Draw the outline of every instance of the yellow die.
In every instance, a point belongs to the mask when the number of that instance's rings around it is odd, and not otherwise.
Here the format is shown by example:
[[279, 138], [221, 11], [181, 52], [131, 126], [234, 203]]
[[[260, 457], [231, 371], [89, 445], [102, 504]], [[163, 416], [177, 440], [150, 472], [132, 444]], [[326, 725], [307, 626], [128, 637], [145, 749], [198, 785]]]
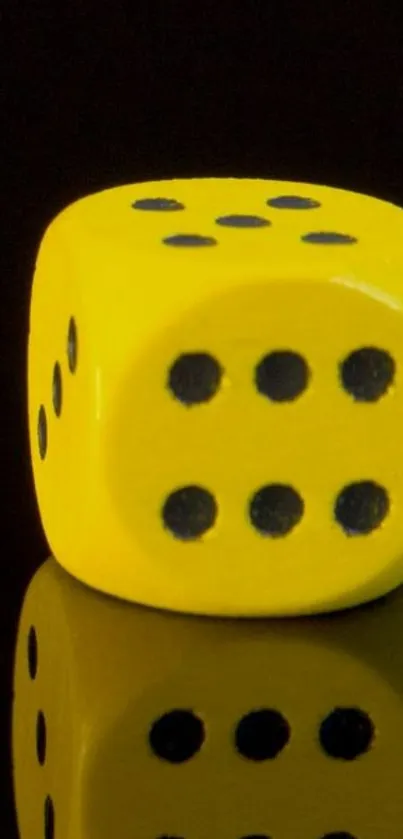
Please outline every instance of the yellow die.
[[105, 191], [72, 204], [50, 226], [40, 247], [32, 295], [29, 356], [29, 423], [36, 491], [44, 528], [55, 557], [68, 571], [89, 585], [122, 598], [176, 610], [219, 615], [291, 615], [338, 609], [374, 598], [396, 586], [403, 579], [403, 479], [401, 475], [403, 411], [403, 289], [403, 211], [387, 202], [337, 189], [301, 184], [249, 179], [195, 179], [131, 185]]
[[367, 607], [319, 617], [290, 620], [226, 620], [173, 614], [109, 598], [77, 582], [52, 560], [37, 572], [26, 594], [19, 627], [14, 681], [13, 762], [16, 810], [21, 839], [210, 839], [216, 835], [225, 839], [296, 839], [401, 839], [403, 816], [401, 781], [403, 769], [403, 669], [402, 664], [403, 590]]

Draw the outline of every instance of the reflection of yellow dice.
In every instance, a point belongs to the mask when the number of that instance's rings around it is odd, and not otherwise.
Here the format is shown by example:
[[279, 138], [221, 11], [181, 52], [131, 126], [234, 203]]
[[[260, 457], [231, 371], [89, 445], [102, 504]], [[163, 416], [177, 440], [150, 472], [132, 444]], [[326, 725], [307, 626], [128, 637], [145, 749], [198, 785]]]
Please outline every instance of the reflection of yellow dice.
[[314, 619], [276, 620], [225, 620], [179, 615], [125, 603], [82, 586], [53, 561], [44, 564], [28, 588], [19, 626], [14, 685], [13, 756], [16, 808], [21, 839], [192, 839], [266, 837], [290, 839], [401, 839], [403, 818], [401, 783], [403, 768], [403, 669], [402, 665], [403, 591], [365, 607]]
[[134, 601], [190, 612], [229, 615], [291, 615], [337, 609], [374, 598], [399, 584], [403, 577], [403, 383], [400, 370], [403, 359], [403, 211], [384, 202], [337, 189], [260, 180], [208, 179], [161, 182], [121, 187], [79, 201], [60, 214], [47, 231], [39, 253], [32, 297], [29, 363], [29, 416], [34, 474], [42, 520], [53, 553], [69, 572], [95, 588]]

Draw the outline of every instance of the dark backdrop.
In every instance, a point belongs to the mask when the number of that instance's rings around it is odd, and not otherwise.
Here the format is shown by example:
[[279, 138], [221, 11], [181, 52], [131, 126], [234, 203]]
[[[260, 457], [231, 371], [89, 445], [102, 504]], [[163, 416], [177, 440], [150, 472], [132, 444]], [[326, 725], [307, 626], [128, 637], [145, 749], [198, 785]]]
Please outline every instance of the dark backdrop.
[[0, 774], [0, 836], [15, 839], [8, 742], [10, 721], [12, 656], [18, 613], [26, 583], [47, 552], [35, 505], [29, 464], [25, 412], [25, 363], [29, 292], [36, 247], [48, 221], [66, 204], [91, 191], [133, 180], [194, 175], [247, 175], [314, 181], [365, 191], [403, 204], [403, 90], [402, 21], [395, 17], [389, 2], [286, 3], [265, 0], [198, 2], [134, 0], [125, 7], [121, 0], [51, 0], [4, 0], [0, 10], [0, 94], [1, 98], [0, 169], [1, 396], [2, 570], [0, 589], [1, 759], [7, 772]]

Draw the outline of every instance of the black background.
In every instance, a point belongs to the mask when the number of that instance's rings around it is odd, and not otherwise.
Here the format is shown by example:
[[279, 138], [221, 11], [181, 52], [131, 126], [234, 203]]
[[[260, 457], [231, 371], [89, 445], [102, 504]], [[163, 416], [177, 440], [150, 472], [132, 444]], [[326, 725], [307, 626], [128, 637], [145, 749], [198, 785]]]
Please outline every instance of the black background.
[[403, 25], [387, 2], [290, 3], [260, 2], [157, 2], [138, 0], [131, 3], [73, 0], [3, 2], [0, 8], [0, 170], [1, 394], [2, 571], [0, 588], [1, 668], [1, 760], [6, 770], [0, 786], [0, 836], [15, 839], [9, 750], [12, 657], [19, 609], [27, 582], [47, 551], [36, 508], [29, 463], [25, 410], [25, 367], [29, 294], [36, 247], [47, 223], [64, 205], [92, 191], [130, 181], [190, 175], [246, 175], [311, 181], [363, 191], [403, 204]]

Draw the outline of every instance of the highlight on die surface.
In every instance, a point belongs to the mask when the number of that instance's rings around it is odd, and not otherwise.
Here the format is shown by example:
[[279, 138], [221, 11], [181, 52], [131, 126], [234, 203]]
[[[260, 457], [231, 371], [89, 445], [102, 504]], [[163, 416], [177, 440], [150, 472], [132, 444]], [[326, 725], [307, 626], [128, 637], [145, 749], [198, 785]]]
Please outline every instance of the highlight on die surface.
[[377, 199], [329, 187], [261, 180], [212, 178], [137, 184], [107, 190], [76, 202], [61, 213], [48, 228], [39, 251], [32, 293], [29, 350], [29, 421], [33, 467], [38, 504], [50, 548], [63, 567], [88, 585], [128, 600], [186, 612], [225, 615], [293, 615], [341, 609], [380, 596], [403, 581], [403, 482], [399, 465], [402, 458], [403, 391], [401, 373], [403, 358], [402, 209]]
[[291, 620], [226, 620], [180, 615], [126, 603], [83, 586], [52, 560], [41, 566], [27, 591], [19, 625], [15, 670], [13, 726], [13, 762], [16, 808], [21, 839], [165, 839], [210, 839], [215, 835], [228, 839], [294, 839], [297, 835], [313, 839], [400, 839], [403, 816], [403, 798], [401, 794], [403, 721], [402, 674], [403, 589], [371, 605], [337, 614]]

